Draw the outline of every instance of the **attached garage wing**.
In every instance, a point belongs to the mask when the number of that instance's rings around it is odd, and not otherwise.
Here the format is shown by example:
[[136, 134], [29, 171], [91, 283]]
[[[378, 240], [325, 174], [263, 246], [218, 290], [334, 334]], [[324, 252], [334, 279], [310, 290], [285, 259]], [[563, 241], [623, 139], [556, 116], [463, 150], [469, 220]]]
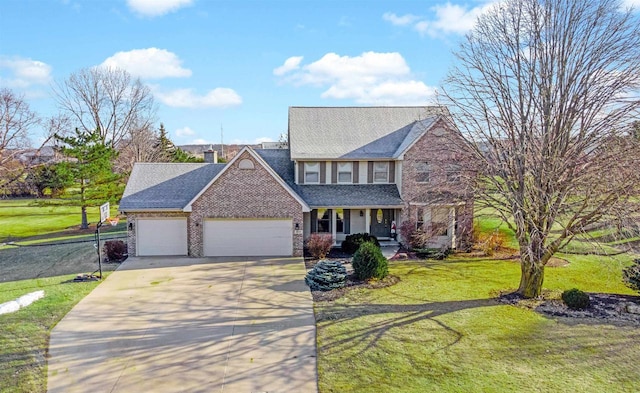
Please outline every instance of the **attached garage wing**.
[[169, 218], [165, 219], [157, 218], [141, 218], [137, 220], [137, 226], [136, 247], [138, 256], [157, 256], [161, 255], [174, 256], [186, 256], [188, 253], [187, 240], [187, 218]]
[[204, 256], [291, 256], [293, 252], [293, 227], [291, 219], [212, 219], [204, 221]]

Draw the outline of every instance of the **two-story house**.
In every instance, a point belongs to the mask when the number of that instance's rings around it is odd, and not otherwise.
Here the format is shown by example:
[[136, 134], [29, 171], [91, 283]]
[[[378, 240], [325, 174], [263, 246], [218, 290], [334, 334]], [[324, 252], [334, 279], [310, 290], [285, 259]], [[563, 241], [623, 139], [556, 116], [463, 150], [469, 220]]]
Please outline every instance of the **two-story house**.
[[432, 233], [431, 246], [457, 247], [463, 237], [471, 235], [473, 200], [461, 181], [465, 159], [459, 133], [449, 121], [446, 110], [441, 107], [290, 107], [289, 112], [289, 149], [254, 149], [246, 146], [228, 164], [136, 164], [130, 178], [119, 208], [128, 215], [130, 254], [135, 255], [247, 256], [258, 255], [302, 255], [303, 241], [312, 233], [329, 233], [338, 243], [349, 234], [367, 232], [381, 238], [390, 238], [405, 221]]

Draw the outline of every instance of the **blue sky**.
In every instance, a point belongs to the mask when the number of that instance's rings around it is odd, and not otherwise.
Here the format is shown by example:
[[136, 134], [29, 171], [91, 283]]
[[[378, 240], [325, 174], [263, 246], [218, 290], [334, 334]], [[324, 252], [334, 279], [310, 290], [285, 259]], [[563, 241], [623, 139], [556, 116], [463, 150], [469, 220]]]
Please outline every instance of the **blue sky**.
[[420, 105], [432, 102], [434, 89], [439, 85], [453, 59], [451, 52], [482, 10], [488, 6], [487, 1], [265, 1], [148, 0], [86, 1], [62, 0], [5, 0], [0, 3], [0, 85], [24, 95], [33, 109], [45, 116], [58, 112], [51, 94], [52, 84], [83, 68], [104, 65], [122, 67], [151, 86], [157, 105], [158, 123], [163, 122], [175, 143], [219, 143], [223, 126], [225, 143], [251, 143], [276, 139], [287, 130], [288, 106]]

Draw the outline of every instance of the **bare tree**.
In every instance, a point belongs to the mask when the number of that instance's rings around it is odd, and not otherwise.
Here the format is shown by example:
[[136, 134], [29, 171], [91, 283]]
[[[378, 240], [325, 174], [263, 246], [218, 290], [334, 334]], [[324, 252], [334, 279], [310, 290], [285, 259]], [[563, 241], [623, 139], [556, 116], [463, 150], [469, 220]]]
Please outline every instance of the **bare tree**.
[[37, 126], [40, 120], [36, 113], [30, 109], [28, 104], [23, 97], [16, 95], [13, 91], [4, 88], [0, 90], [0, 166], [2, 166], [14, 157], [20, 150], [30, 146], [29, 134], [33, 127]]
[[100, 67], [81, 69], [61, 83], [56, 84], [54, 91], [59, 107], [78, 123], [78, 127], [87, 132], [92, 132], [99, 128], [103, 144], [110, 143], [110, 147], [115, 147], [122, 139], [128, 137], [129, 133], [136, 128], [149, 127], [153, 121], [155, 110], [154, 101], [150, 89], [138, 79], [133, 79], [126, 70]]
[[168, 160], [165, 155], [161, 150], [159, 144], [159, 138], [150, 126], [134, 127], [129, 134], [128, 139], [123, 139], [118, 147], [119, 153], [115, 163], [115, 170], [120, 173], [129, 173], [132, 169], [135, 162], [167, 162]]
[[592, 2], [580, 0], [504, 0], [483, 14], [456, 54], [459, 64], [450, 71], [442, 93], [484, 174], [478, 181], [477, 202], [494, 209], [514, 231], [520, 248], [521, 278], [518, 293], [527, 298], [540, 296], [544, 277], [544, 267], [553, 255], [589, 225], [629, 214], [637, 205], [639, 175], [636, 169], [638, 140], [629, 137], [631, 124], [639, 109], [638, 89], [640, 85], [640, 20], [629, 10], [624, 10], [617, 0], [605, 0]]

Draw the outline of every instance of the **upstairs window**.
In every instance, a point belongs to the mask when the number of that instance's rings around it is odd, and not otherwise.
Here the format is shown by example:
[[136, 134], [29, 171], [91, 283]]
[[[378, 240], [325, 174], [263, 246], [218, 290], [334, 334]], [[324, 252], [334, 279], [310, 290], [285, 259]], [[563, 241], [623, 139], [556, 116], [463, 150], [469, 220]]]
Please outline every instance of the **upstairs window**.
[[320, 166], [319, 162], [304, 162], [304, 182], [307, 184], [315, 184], [319, 183], [320, 179]]
[[350, 162], [339, 162], [337, 165], [338, 179], [338, 183], [352, 183], [352, 163]]
[[430, 172], [431, 172], [429, 163], [425, 162], [418, 162], [420, 163], [416, 163], [415, 167], [416, 173], [416, 181], [420, 183], [426, 183], [430, 182]]
[[388, 183], [389, 175], [389, 162], [375, 162], [373, 166], [373, 172], [374, 170], [373, 179], [373, 183]]

